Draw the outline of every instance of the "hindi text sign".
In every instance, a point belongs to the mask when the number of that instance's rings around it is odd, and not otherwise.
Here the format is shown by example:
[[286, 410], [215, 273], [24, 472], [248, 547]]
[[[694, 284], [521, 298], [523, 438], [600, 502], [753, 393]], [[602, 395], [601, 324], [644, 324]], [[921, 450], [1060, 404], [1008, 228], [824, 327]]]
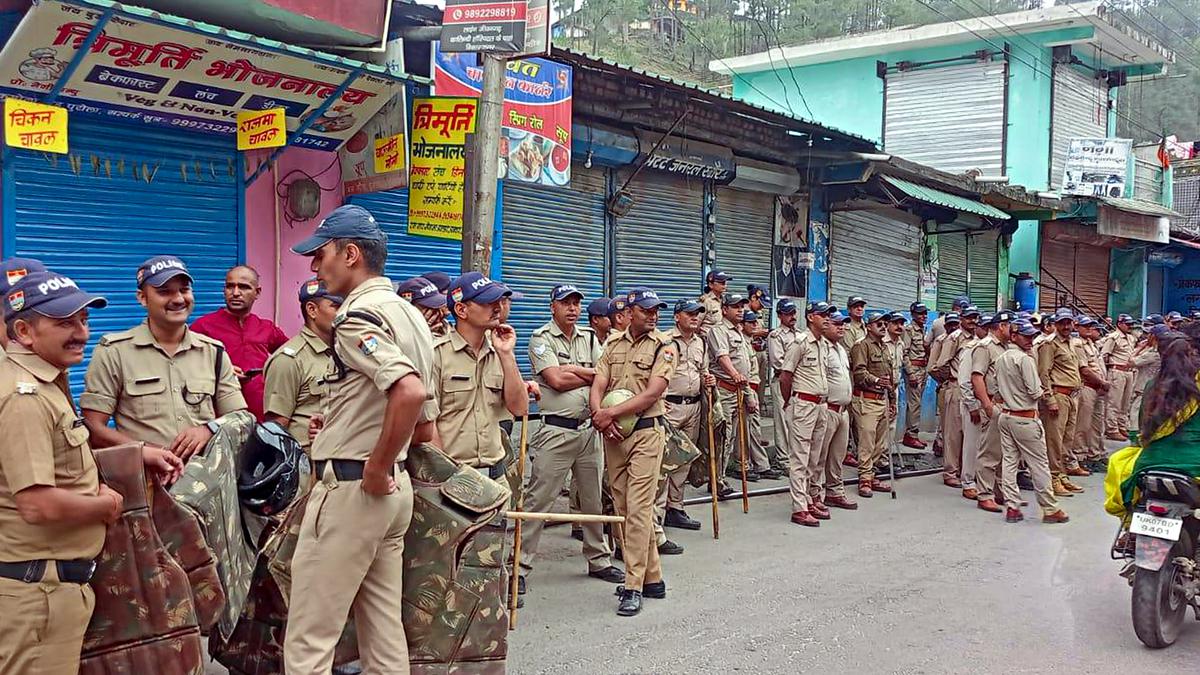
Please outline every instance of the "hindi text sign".
[[287, 142], [286, 119], [286, 111], [283, 107], [269, 110], [261, 111], [238, 112], [237, 120], [237, 150], [251, 150], [285, 146]]
[[1128, 139], [1106, 138], [1075, 138], [1070, 140], [1060, 190], [1061, 194], [1079, 196], [1121, 198], [1125, 196], [1128, 164], [1133, 142]]
[[526, 21], [528, 6], [526, 0], [446, 0], [441, 35], [441, 49], [448, 52], [491, 52], [513, 54], [524, 51], [526, 36]]
[[405, 155], [406, 151], [404, 134], [397, 134], [387, 138], [376, 139], [374, 143], [374, 167], [376, 175], [397, 171], [402, 171], [405, 167]]
[[64, 154], [68, 152], [68, 112], [65, 108], [28, 101], [6, 96], [4, 107], [5, 142], [8, 146], [31, 150]]
[[408, 234], [462, 240], [466, 167], [466, 135], [474, 133], [477, 110], [476, 99], [457, 97], [427, 97], [414, 99], [409, 196]]

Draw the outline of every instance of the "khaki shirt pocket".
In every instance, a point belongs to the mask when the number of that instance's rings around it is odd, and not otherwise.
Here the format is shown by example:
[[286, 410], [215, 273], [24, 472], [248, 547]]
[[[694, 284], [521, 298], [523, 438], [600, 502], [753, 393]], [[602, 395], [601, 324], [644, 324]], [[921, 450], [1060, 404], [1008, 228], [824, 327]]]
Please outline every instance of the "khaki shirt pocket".
[[189, 413], [195, 420], [202, 421], [210, 420], [216, 418], [215, 409], [215, 383], [210, 379], [199, 381], [189, 381], [184, 385], [183, 400]]
[[167, 388], [166, 380], [162, 377], [148, 376], [146, 377], [135, 377], [126, 381], [124, 388], [124, 397], [130, 417], [140, 420], [146, 420], [168, 413], [165, 399]]
[[450, 411], [457, 411], [470, 408], [475, 388], [474, 378], [470, 375], [462, 374], [448, 374], [443, 377], [442, 389], [443, 400], [439, 402], [441, 411], [444, 414]]
[[82, 474], [84, 470], [84, 459], [83, 454], [90, 451], [88, 446], [89, 434], [87, 427], [77, 421], [82, 422], [81, 418], [67, 415], [60, 424], [60, 428], [65, 444], [62, 452], [56, 454], [56, 463], [61, 471], [70, 476], [77, 476]]

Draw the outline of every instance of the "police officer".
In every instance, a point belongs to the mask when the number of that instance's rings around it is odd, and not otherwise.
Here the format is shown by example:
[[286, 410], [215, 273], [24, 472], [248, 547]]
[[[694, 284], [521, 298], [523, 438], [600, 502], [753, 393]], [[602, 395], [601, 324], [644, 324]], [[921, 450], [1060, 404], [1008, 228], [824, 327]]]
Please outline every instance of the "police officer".
[[1170, 311], [1164, 318], [1166, 325], [1173, 330], [1178, 330], [1185, 322], [1183, 315], [1177, 311]]
[[[231, 361], [220, 342], [190, 330], [187, 321], [194, 307], [193, 280], [182, 260], [170, 255], [154, 257], [144, 262], [137, 271], [137, 299], [147, 310], [147, 321], [129, 330], [103, 336], [95, 349], [85, 377], [85, 390], [79, 401], [94, 446], [105, 447], [139, 440], [168, 449], [186, 462], [195, 453], [203, 449], [219, 428], [223, 416], [247, 407]], [[108, 426], [110, 417], [115, 423], [115, 429]]]
[[999, 412], [997, 406], [1001, 401], [996, 379], [996, 364], [999, 358], [1009, 347], [1012, 323], [1016, 318], [1012, 312], [1001, 310], [981, 321], [981, 325], [987, 332], [970, 353], [970, 398], [978, 404], [977, 412], [979, 416], [977, 450], [975, 466], [975, 480], [977, 507], [983, 511], [999, 512], [1003, 509], [996, 502], [1000, 464], [1002, 456], [997, 422]]
[[450, 329], [447, 317], [449, 313], [446, 296], [430, 281], [422, 277], [414, 277], [400, 283], [396, 291], [401, 297], [410, 302], [421, 312], [435, 338], [447, 336]]
[[[595, 514], [602, 513], [601, 494], [603, 459], [598, 436], [589, 423], [588, 397], [602, 347], [590, 328], [577, 326], [584, 294], [574, 285], [563, 284], [553, 287], [550, 296], [551, 321], [533, 331], [529, 341], [530, 364], [542, 391], [539, 407], [543, 423], [530, 438], [530, 447], [536, 449], [525, 509], [536, 512], [549, 511], [560, 492], [568, 472], [573, 476], [573, 488], [582, 511]], [[612, 565], [612, 552], [607, 545], [601, 523], [583, 524], [583, 552], [587, 560], [588, 576], [614, 583], [624, 582], [624, 572]], [[523, 528], [520, 590], [525, 586], [524, 579], [532, 571], [544, 525], [543, 521], [528, 521]]]
[[807, 330], [800, 334], [785, 354], [780, 375], [780, 392], [786, 409], [785, 418], [789, 427], [789, 487], [791, 499], [791, 521], [802, 526], [819, 527], [819, 520], [830, 518], [827, 508], [814, 506], [812, 495], [820, 492], [810, 488], [810, 480], [823, 483], [823, 464], [819, 463], [826, 419], [824, 408], [829, 389], [826, 368], [828, 345], [824, 338], [824, 331], [828, 316], [836, 311], [836, 307], [824, 302], [815, 302], [808, 305], [806, 312]]
[[982, 439], [983, 412], [981, 403], [976, 397], [972, 384], [972, 356], [977, 345], [987, 334], [987, 329], [983, 326], [992, 319], [992, 315], [983, 315], [979, 319], [972, 334], [959, 344], [959, 354], [954, 372], [954, 382], [958, 390], [959, 408], [959, 415], [962, 430], [960, 476], [963, 498], [973, 501], [977, 501], [978, 491], [975, 482], [980, 443]]
[[722, 300], [726, 293], [728, 282], [734, 280], [731, 275], [720, 269], [712, 269], [706, 276], [706, 292], [700, 296], [699, 300], [704, 307], [705, 311], [701, 327], [701, 335], [707, 335], [709, 329], [721, 323], [723, 316]]
[[335, 648], [350, 612], [354, 611], [360, 659], [367, 673], [408, 672], [408, 650], [401, 616], [404, 540], [413, 512], [412, 485], [403, 464], [410, 443], [430, 440], [433, 415], [425, 394], [432, 385], [432, 338], [424, 318], [412, 305], [397, 296], [383, 272], [387, 256], [387, 237], [368, 211], [352, 204], [333, 210], [310, 237], [293, 247], [294, 252], [312, 258], [311, 268], [331, 293], [346, 298], [333, 322], [332, 365], [326, 375], [327, 389], [323, 427], [310, 448], [316, 482], [309, 495], [292, 563], [292, 585], [284, 650], [287, 673], [323, 673], [331, 670]]
[[1075, 454], [1081, 462], [1088, 462], [1087, 470], [1105, 469], [1101, 465], [1105, 455], [1103, 441], [1105, 400], [1110, 389], [1105, 365], [1100, 353], [1099, 340], [1099, 322], [1090, 317], [1084, 316], [1077, 321], [1078, 340], [1075, 344], [1080, 363], [1080, 375], [1084, 386], [1080, 392], [1076, 434], [1074, 440]]
[[933, 450], [934, 456], [943, 456], [944, 450], [946, 397], [952, 383], [948, 383], [942, 379], [938, 378], [945, 374], [933, 373], [932, 365], [938, 362], [942, 351], [948, 340], [948, 336], [960, 328], [960, 315], [956, 312], [949, 312], [938, 318], [943, 322], [943, 332], [936, 338], [931, 337], [931, 341], [928, 362], [930, 367], [928, 371], [929, 376], [935, 381], [935, 408], [937, 423], [937, 428]]
[[[947, 333], [951, 331], [947, 329], [946, 323], [947, 319], [947, 314], [943, 314], [934, 321], [930, 329], [930, 334], [929, 338], [931, 343]], [[959, 315], [967, 307], [971, 305], [970, 297], [964, 296], [959, 296], [953, 300], [950, 312]]]
[[[704, 391], [715, 386], [715, 378], [710, 374], [706, 343], [699, 333], [704, 307], [699, 302], [685, 299], [677, 302], [674, 307], [675, 327], [668, 333], [678, 354], [677, 368], [666, 389], [666, 420], [696, 444], [701, 444], [702, 402]], [[700, 530], [701, 523], [684, 512], [683, 489], [691, 464], [680, 467], [669, 474], [660, 495], [660, 501], [665, 507], [661, 518], [663, 526], [691, 530]]]
[[824, 338], [828, 343], [825, 368], [830, 390], [825, 405], [825, 430], [821, 443], [821, 453], [826, 458], [824, 466], [824, 483], [819, 502], [821, 506], [853, 510], [858, 509], [858, 504], [846, 496], [842, 468], [848, 447], [850, 423], [849, 409], [852, 399], [852, 386], [848, 352], [841, 343], [848, 317], [839, 311], [829, 314], [824, 331]]
[[434, 285], [439, 293], [443, 295], [447, 294], [453, 278], [450, 274], [440, 271], [429, 271], [421, 274], [420, 277], [425, 279]]
[[[630, 324], [631, 316], [631, 310], [628, 304], [628, 293], [620, 293], [612, 299], [609, 309], [609, 315], [611, 327], [608, 336], [610, 340], [615, 333], [623, 332], [627, 330]], [[607, 339], [601, 344], [607, 344]]]
[[587, 309], [589, 326], [594, 333], [599, 343], [602, 345], [606, 342], [612, 326], [610, 315], [610, 310], [612, 303], [612, 298], [603, 297], [591, 301], [588, 305]]
[[747, 335], [751, 338], [750, 342], [754, 356], [758, 363], [759, 374], [764, 383], [769, 380], [769, 365], [767, 351], [767, 339], [769, 332], [769, 320], [768, 313], [771, 300], [766, 288], [755, 284], [751, 284], [747, 286], [748, 310], [755, 313], [756, 318]]
[[864, 318], [867, 302], [865, 298], [858, 296], [851, 296], [847, 302], [847, 311], [849, 318], [845, 328], [845, 336], [843, 340], [843, 345], [849, 351], [856, 344], [866, 338], [867, 332], [865, 327]]
[[1006, 522], [1015, 523], [1024, 519], [1017, 482], [1018, 465], [1022, 462], [1028, 467], [1045, 523], [1064, 523], [1070, 519], [1058, 506], [1048, 464], [1045, 432], [1038, 414], [1039, 402], [1049, 399], [1050, 393], [1043, 389], [1035, 360], [1031, 352], [1033, 339], [1040, 333], [1038, 328], [1027, 322], [1021, 321], [1013, 325], [1012, 340], [1016, 348], [1007, 350], [998, 357], [995, 368], [998, 392], [1002, 401], [998, 424], [1002, 451], [1001, 480], [1006, 506]]
[[307, 452], [311, 446], [309, 430], [310, 421], [321, 412], [326, 388], [325, 377], [331, 363], [332, 323], [344, 299], [331, 293], [315, 276], [303, 283], [299, 291], [299, 299], [304, 320], [304, 326], [299, 334], [290, 339], [268, 359], [264, 368], [265, 385], [264, 396], [264, 409], [267, 421], [273, 421], [283, 426]]
[[[706, 335], [709, 349], [710, 370], [717, 380], [717, 406], [720, 410], [721, 439], [717, 441], [721, 449], [717, 459], [717, 467], [740, 480], [740, 473], [728, 465], [738, 439], [741, 411], [737, 406], [738, 391], [746, 392], [749, 384], [750, 364], [744, 348], [745, 338], [740, 328], [747, 299], [740, 294], [726, 293], [722, 298], [722, 321], [711, 327]], [[721, 480], [718, 486], [720, 495], [725, 496], [733, 491]]]
[[762, 421], [761, 412], [764, 374], [760, 366], [759, 354], [755, 352], [753, 345], [754, 337], [762, 332], [760, 317], [756, 312], [747, 309], [743, 314], [743, 320], [741, 327], [744, 337], [743, 348], [746, 352], [746, 360], [750, 363], [749, 386], [751, 390], [747, 395], [748, 458], [747, 476], [748, 480], [775, 479], [782, 477], [783, 473], [777, 473], [770, 465], [765, 443], [762, 437]]
[[786, 468], [788, 461], [787, 425], [784, 420], [784, 405], [786, 401], [781, 395], [779, 387], [779, 374], [782, 368], [783, 358], [787, 350], [800, 334], [797, 328], [797, 308], [794, 301], [785, 298], [779, 300], [776, 306], [776, 312], [780, 325], [769, 333], [767, 341], [768, 360], [771, 374], [770, 387], [773, 404], [772, 409], [774, 444], [774, 451], [771, 461], [773, 467], [779, 469]]
[[[0, 613], [4, 618], [4, 630], [0, 632], [0, 672], [13, 675], [78, 672], [83, 636], [94, 608], [94, 594], [88, 583], [105, 540], [105, 527], [119, 519], [123, 509], [123, 496], [100, 483], [86, 428], [77, 416], [68, 388], [67, 369], [82, 362], [88, 337], [88, 309], [107, 306], [104, 298], [83, 292], [70, 279], [49, 271], [28, 272], [0, 298], [5, 307], [8, 356], [0, 361], [0, 453]], [[142, 455], [151, 474], [160, 480], [173, 480], [182, 464], [162, 449], [149, 449]]]
[[891, 484], [875, 479], [875, 466], [884, 453], [895, 404], [894, 366], [891, 353], [883, 341], [887, 326], [884, 313], [874, 311], [866, 321], [867, 337], [853, 346], [849, 352], [854, 396], [851, 405], [851, 418], [857, 429], [859, 453], [859, 475], [858, 492], [861, 497], [870, 498], [875, 491], [891, 492]]
[[963, 488], [960, 477], [963, 460], [963, 421], [961, 408], [962, 390], [957, 378], [961, 356], [966, 345], [975, 340], [975, 328], [981, 313], [973, 306], [969, 306], [961, 312], [959, 327], [945, 336], [936, 361], [931, 362], [931, 373], [943, 386], [942, 428], [943, 434], [943, 483], [952, 488]]
[[1148, 327], [1144, 338], [1134, 350], [1133, 363], [1134, 369], [1133, 392], [1129, 409], [1132, 423], [1135, 428], [1140, 425], [1140, 413], [1145, 389], [1150, 382], [1158, 376], [1161, 365], [1161, 358], [1158, 351], [1158, 338], [1172, 328], [1165, 322]]
[[[617, 514], [625, 517], [624, 527], [620, 528], [626, 571], [625, 585], [619, 588], [618, 616], [633, 616], [641, 611], [643, 597], [666, 598], [666, 590], [653, 531], [653, 508], [666, 434], [657, 421], [665, 412], [664, 394], [676, 367], [678, 356], [671, 337], [655, 328], [659, 310], [666, 306], [652, 289], [640, 287], [629, 290], [627, 299], [632, 311], [629, 331], [612, 336], [599, 362], [589, 399], [594, 426], [604, 435], [606, 465]], [[632, 398], [606, 408], [600, 404], [607, 393], [620, 389], [633, 393]], [[630, 417], [637, 418], [627, 436], [619, 426]]]
[[1043, 343], [1037, 352], [1039, 374], [1043, 388], [1051, 394], [1043, 400], [1042, 418], [1046, 433], [1052, 484], [1057, 496], [1068, 496], [1085, 490], [1070, 481], [1066, 474], [1068, 462], [1069, 445], [1073, 440], [1077, 422], [1078, 404], [1078, 391], [1083, 386], [1079, 370], [1079, 360], [1071, 342], [1075, 316], [1070, 309], [1059, 309], [1052, 317], [1045, 318], [1055, 326], [1056, 333], [1055, 337]]
[[[887, 312], [885, 320], [887, 324], [884, 342], [891, 351], [894, 374], [893, 381], [898, 389], [903, 376], [903, 367], [904, 351], [903, 336], [907, 320], [902, 313], [897, 311]], [[896, 428], [899, 422], [899, 402], [892, 412], [892, 418], [890, 422], [890, 429], [887, 443], [891, 444], [896, 435]]]
[[919, 430], [921, 414], [921, 403], [928, 378], [927, 373], [929, 354], [929, 341], [925, 329], [925, 324], [929, 311], [927, 306], [919, 302], [910, 304], [911, 321], [906, 325], [902, 336], [903, 352], [902, 366], [906, 382], [905, 432], [903, 439], [903, 445], [916, 449], [924, 449], [928, 446], [919, 437]]
[[[0, 261], [0, 323], [4, 320], [6, 303], [3, 301], [11, 288], [28, 274], [36, 272], [43, 272], [47, 269], [41, 262], [35, 259], [14, 257]], [[8, 339], [6, 331], [0, 329], [0, 361], [4, 360], [4, 351], [7, 347]]]

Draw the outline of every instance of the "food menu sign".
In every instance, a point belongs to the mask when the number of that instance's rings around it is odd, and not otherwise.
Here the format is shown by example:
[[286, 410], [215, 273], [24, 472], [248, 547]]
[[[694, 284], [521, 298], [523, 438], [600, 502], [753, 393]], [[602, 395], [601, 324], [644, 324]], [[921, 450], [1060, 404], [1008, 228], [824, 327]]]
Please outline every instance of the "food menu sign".
[[461, 240], [463, 226], [467, 135], [474, 133], [477, 114], [477, 102], [474, 98], [438, 97], [414, 98], [411, 156], [411, 180], [409, 188], [408, 234]]
[[[572, 103], [572, 72], [570, 66], [540, 58], [510, 60], [507, 64], [505, 95], [502, 118], [500, 177], [515, 181], [565, 187], [570, 182]], [[436, 91], [439, 95], [479, 97], [481, 91], [483, 75], [475, 55], [443, 52], [435, 49], [434, 74]]]
[[[59, 93], [65, 107], [72, 111], [215, 134], [236, 135], [238, 112], [285, 109], [288, 130], [294, 130], [336, 92], [352, 73], [351, 67], [329, 64], [248, 44], [148, 21], [129, 14], [115, 13]], [[85, 5], [51, 0], [34, 4], [0, 53], [0, 90], [19, 97], [51, 92], [102, 15]], [[397, 81], [364, 71], [293, 145], [334, 151], [392, 98]]]

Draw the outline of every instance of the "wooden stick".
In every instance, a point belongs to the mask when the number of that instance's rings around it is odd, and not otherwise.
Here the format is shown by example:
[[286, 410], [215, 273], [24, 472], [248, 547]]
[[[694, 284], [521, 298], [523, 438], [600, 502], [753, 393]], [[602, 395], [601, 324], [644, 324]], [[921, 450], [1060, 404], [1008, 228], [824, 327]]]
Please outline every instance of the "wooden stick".
[[[509, 616], [509, 630], [515, 630], [517, 623], [517, 607], [521, 549], [522, 527], [523, 519], [517, 519], [514, 530], [514, 551], [512, 569], [512, 577], [510, 581]], [[517, 512], [523, 510], [524, 492], [524, 476], [527, 448], [528, 412], [522, 416], [522, 422], [518, 458], [518, 479]]]
[[534, 520], [558, 522], [587, 523], [625, 523], [625, 518], [621, 516], [615, 516], [596, 514], [580, 514], [549, 512], [506, 511], [503, 517], [519, 521], [526, 520]]
[[707, 431], [709, 455], [709, 471], [712, 511], [713, 538], [719, 540], [719, 493], [715, 439], [713, 420], [713, 391], [708, 387], [705, 391], [708, 406], [707, 423]]
[[740, 459], [743, 512], [748, 514], [749, 508], [747, 469], [748, 458], [747, 451], [747, 442], [748, 426], [746, 417], [745, 394], [743, 388], [739, 388], [737, 394], [737, 401], [739, 422], [737, 431], [739, 435], [739, 451]]

